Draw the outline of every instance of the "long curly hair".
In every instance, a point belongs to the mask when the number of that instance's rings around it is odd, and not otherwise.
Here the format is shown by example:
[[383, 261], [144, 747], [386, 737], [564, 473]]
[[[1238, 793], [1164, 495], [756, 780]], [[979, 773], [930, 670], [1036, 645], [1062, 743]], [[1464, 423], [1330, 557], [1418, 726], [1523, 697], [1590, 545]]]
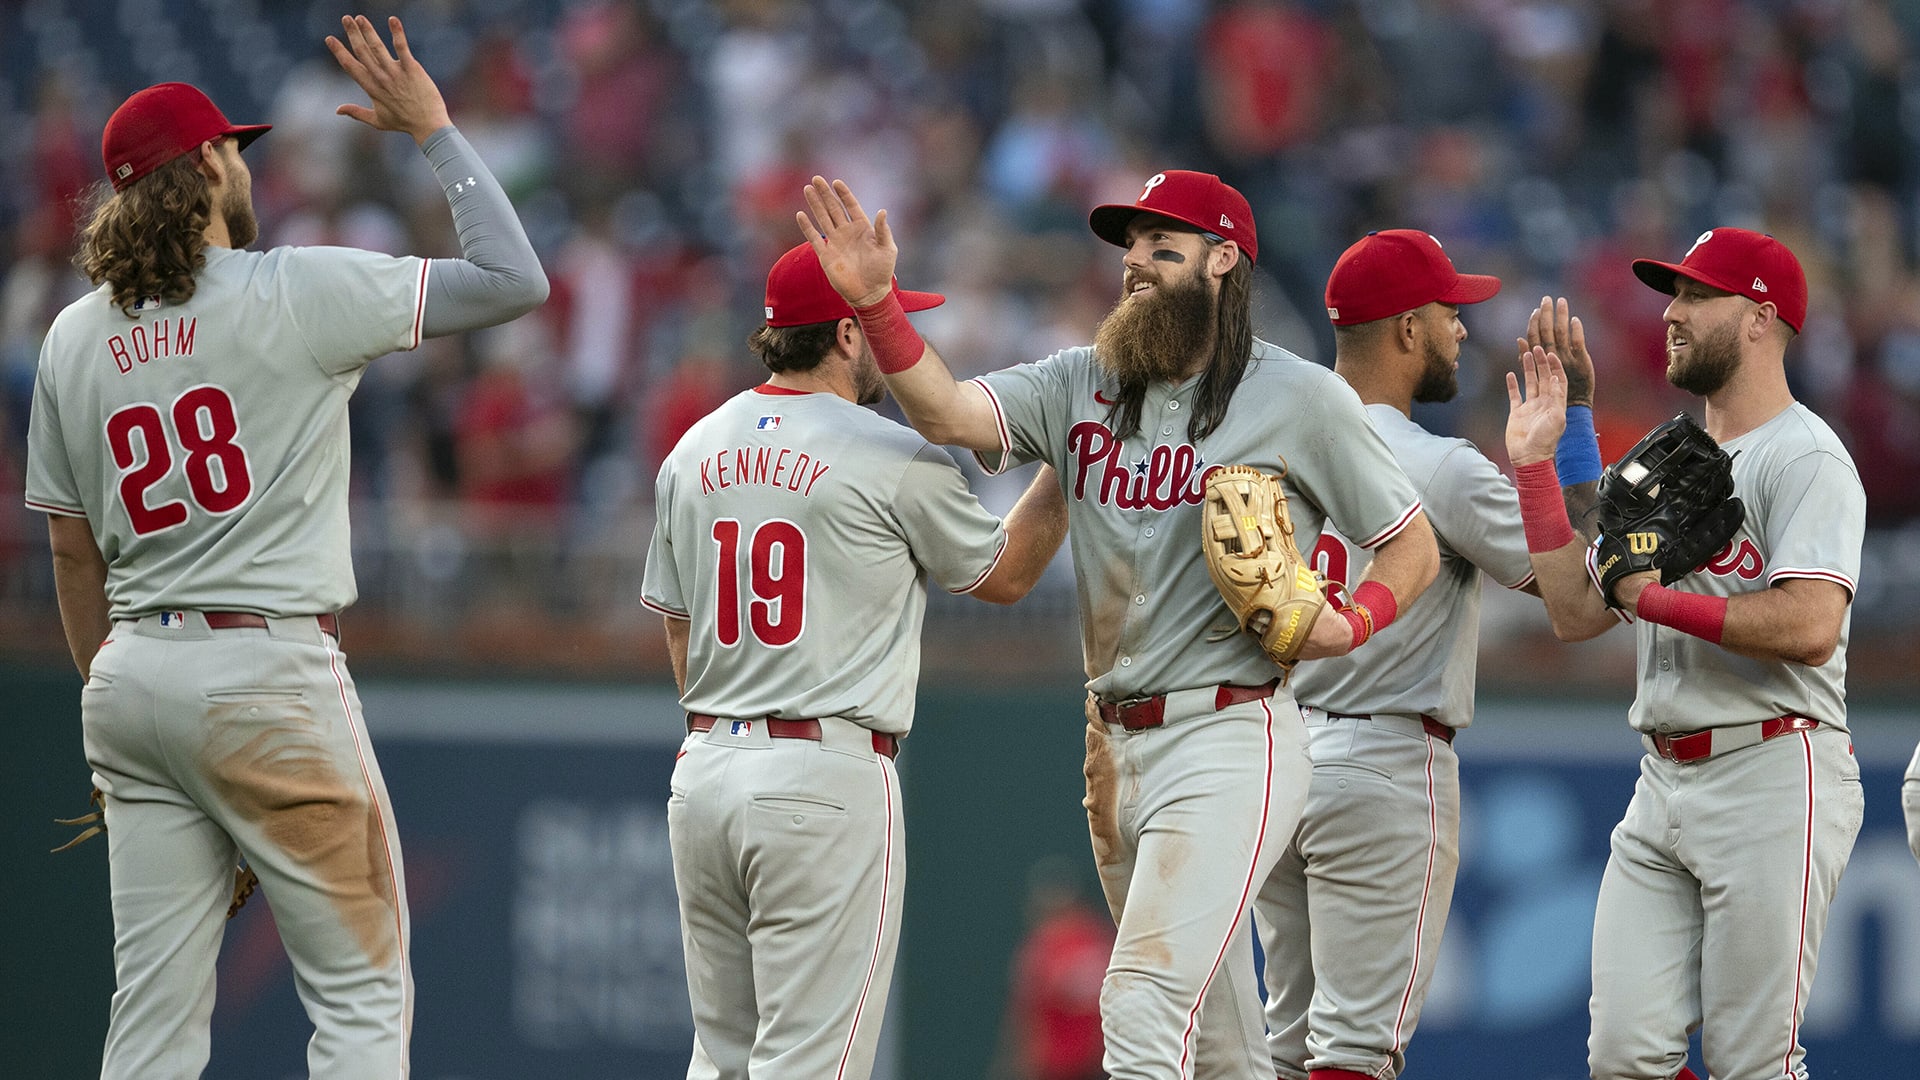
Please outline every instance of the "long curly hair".
[[196, 289], [196, 275], [205, 265], [206, 233], [213, 211], [211, 191], [192, 154], [180, 156], [117, 192], [105, 181], [96, 182], [85, 196], [85, 219], [74, 264], [93, 284], [110, 283], [113, 303], [131, 317], [133, 304], [155, 295], [171, 305], [190, 300]]

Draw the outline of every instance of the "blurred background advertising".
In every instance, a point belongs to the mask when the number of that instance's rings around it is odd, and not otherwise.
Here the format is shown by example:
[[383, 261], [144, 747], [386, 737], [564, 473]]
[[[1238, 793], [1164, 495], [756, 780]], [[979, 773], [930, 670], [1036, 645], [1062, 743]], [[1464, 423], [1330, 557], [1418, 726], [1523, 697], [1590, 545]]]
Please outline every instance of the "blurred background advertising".
[[[1428, 429], [1473, 440], [1504, 468], [1505, 384], [1527, 313], [1546, 295], [1567, 296], [1585, 324], [1598, 371], [1597, 428], [1608, 460], [1694, 401], [1664, 382], [1664, 298], [1633, 278], [1632, 257], [1677, 258], [1705, 228], [1739, 224], [1781, 237], [1806, 266], [1811, 311], [1787, 364], [1792, 387], [1848, 444], [1868, 493], [1869, 529], [1852, 617], [1848, 685], [1870, 804], [1805, 1028], [1818, 1071], [1843, 1073], [1920, 1057], [1920, 876], [1899, 832], [1898, 778], [1920, 724], [1920, 4], [1866, 0], [425, 0], [394, 5], [464, 132], [512, 195], [553, 282], [553, 299], [521, 321], [376, 360], [352, 401], [353, 537], [360, 598], [342, 621], [406, 842], [420, 989], [414, 1060], [422, 1080], [562, 1074], [587, 1078], [682, 1075], [690, 1039], [664, 819], [666, 777], [680, 727], [659, 619], [639, 603], [655, 469], [692, 421], [765, 375], [745, 346], [810, 175], [841, 177], [894, 223], [903, 285], [950, 297], [914, 320], [963, 378], [1083, 343], [1120, 292], [1120, 255], [1086, 228], [1090, 206], [1130, 200], [1162, 168], [1215, 171], [1249, 197], [1260, 231], [1255, 332], [1311, 360], [1332, 363], [1321, 289], [1337, 254], [1370, 228], [1419, 227], [1436, 234], [1460, 269], [1502, 277], [1499, 297], [1467, 309], [1458, 398], [1414, 412]], [[236, 121], [276, 125], [249, 153], [263, 246], [343, 244], [400, 254], [457, 255], [445, 200], [414, 146], [333, 115], [358, 95], [321, 46], [343, 10], [303, 0], [0, 0], [0, 715], [28, 741], [6, 772], [5, 950], [20, 963], [1, 988], [0, 1076], [75, 1076], [96, 1068], [112, 968], [102, 852], [43, 853], [66, 837], [47, 820], [86, 809], [75, 676], [59, 628], [43, 518], [22, 506], [27, 420], [40, 341], [53, 315], [89, 287], [70, 265], [76, 196], [100, 175], [99, 132], [126, 94], [161, 80], [197, 83]], [[901, 763], [909, 806], [910, 900], [882, 1075], [1048, 1080], [1030, 1014], [1071, 1016], [1098, 901], [1079, 803], [1081, 663], [1071, 568], [1064, 553], [1031, 598], [1005, 609], [939, 594], [929, 604], [920, 716]], [[1481, 636], [1481, 721], [1462, 738], [1464, 860], [1445, 961], [1411, 1057], [1414, 1076], [1466, 1075], [1487, 1059], [1539, 1080], [1585, 1076], [1585, 940], [1607, 835], [1634, 783], [1631, 634], [1561, 646], [1533, 599], [1490, 588]], [[223, 960], [213, 1076], [300, 1076], [303, 1022], [271, 924], [270, 901], [234, 920]], [[1031, 473], [988, 478], [957, 454], [984, 503], [1004, 513]]]

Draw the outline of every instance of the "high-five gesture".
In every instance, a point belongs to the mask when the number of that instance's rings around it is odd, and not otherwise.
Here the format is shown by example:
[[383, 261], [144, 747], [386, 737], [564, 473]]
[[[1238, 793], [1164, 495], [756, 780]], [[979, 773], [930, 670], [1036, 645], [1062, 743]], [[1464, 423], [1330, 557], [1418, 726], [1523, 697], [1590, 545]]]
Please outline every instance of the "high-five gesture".
[[1521, 372], [1519, 376], [1512, 372], [1506, 374], [1510, 412], [1505, 435], [1510, 460], [1516, 467], [1553, 459], [1558, 441], [1566, 426], [1567, 391], [1565, 370], [1557, 354], [1537, 346], [1522, 351], [1519, 357]]
[[864, 307], [884, 299], [891, 287], [899, 254], [883, 208], [871, 221], [845, 181], [835, 180], [830, 184], [823, 177], [815, 176], [804, 192], [809, 211], [795, 213], [804, 238], [811, 244], [832, 286], [854, 307]]
[[1539, 306], [1530, 316], [1525, 336], [1515, 342], [1522, 353], [1537, 347], [1557, 356], [1561, 362], [1566, 383], [1566, 404], [1592, 406], [1594, 390], [1594, 364], [1588, 352], [1581, 319], [1570, 316], [1568, 301], [1564, 298], [1543, 297]]
[[391, 54], [366, 16], [342, 16], [342, 25], [346, 43], [330, 35], [324, 42], [344, 71], [367, 93], [373, 107], [343, 103], [335, 112], [383, 131], [403, 131], [422, 144], [435, 131], [452, 123], [444, 100], [434, 81], [412, 54], [400, 18], [389, 16], [388, 23], [394, 50]]

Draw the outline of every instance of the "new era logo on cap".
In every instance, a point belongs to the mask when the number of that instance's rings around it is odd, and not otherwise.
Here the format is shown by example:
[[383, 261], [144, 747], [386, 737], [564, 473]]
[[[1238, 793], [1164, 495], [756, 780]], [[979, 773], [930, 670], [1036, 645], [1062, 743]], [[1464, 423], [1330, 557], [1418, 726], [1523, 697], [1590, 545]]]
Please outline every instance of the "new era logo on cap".
[[1662, 293], [1675, 294], [1675, 277], [1685, 277], [1726, 293], [1744, 296], [1757, 303], [1773, 303], [1779, 317], [1797, 332], [1803, 328], [1808, 295], [1804, 271], [1792, 251], [1770, 235], [1740, 228], [1720, 227], [1701, 233], [1679, 264], [1637, 258], [1632, 264], [1633, 271], [1643, 282]]
[[1244, 196], [1214, 174], [1169, 169], [1150, 178], [1132, 204], [1107, 204], [1096, 207], [1089, 215], [1090, 228], [1103, 240], [1120, 247], [1128, 246], [1127, 229], [1134, 218], [1144, 212], [1167, 218], [1202, 232], [1228, 234], [1252, 262], [1257, 260], [1257, 234], [1250, 206]]

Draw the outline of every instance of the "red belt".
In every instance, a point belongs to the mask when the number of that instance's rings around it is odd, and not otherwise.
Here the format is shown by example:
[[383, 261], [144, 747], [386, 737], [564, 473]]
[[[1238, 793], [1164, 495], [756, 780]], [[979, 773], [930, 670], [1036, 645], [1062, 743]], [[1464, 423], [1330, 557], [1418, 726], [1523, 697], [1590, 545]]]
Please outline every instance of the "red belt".
[[[1099, 701], [1098, 708], [1102, 720], [1107, 723], [1118, 723], [1128, 730], [1141, 730], [1161, 726], [1164, 722], [1166, 695], [1161, 694], [1119, 702]], [[1222, 685], [1217, 688], [1214, 707], [1216, 711], [1235, 705], [1268, 698], [1276, 691], [1280, 680], [1277, 678], [1266, 683], [1254, 686]]]
[[[268, 628], [268, 618], [258, 614], [242, 612], [207, 611], [202, 613], [208, 627], [212, 629], [251, 628]], [[340, 636], [337, 613], [326, 613], [314, 616], [319, 629], [338, 640]]]
[[[771, 738], [804, 739], [818, 742], [822, 740], [822, 729], [820, 721], [813, 719], [787, 719], [764, 717], [751, 721], [765, 724]], [[898, 739], [893, 735], [874, 731], [870, 733], [874, 752], [894, 759], [898, 752]], [[719, 718], [709, 715], [688, 713], [688, 728], [689, 732], [708, 732], [719, 722]]]
[[[1449, 743], [1453, 741], [1458, 730], [1422, 713], [1419, 717], [1424, 730], [1428, 735]], [[1345, 714], [1327, 711], [1323, 711], [1325, 716], [1343, 719], [1372, 720], [1371, 714]]]
[[[1791, 714], [1759, 722], [1755, 725], [1742, 725], [1730, 728], [1708, 729], [1675, 736], [1656, 734], [1649, 736], [1654, 752], [1662, 757], [1675, 762], [1690, 762], [1713, 756], [1716, 752], [1714, 737], [1718, 732], [1723, 734], [1721, 750], [1734, 749], [1766, 741], [1783, 734], [1812, 730], [1820, 724], [1814, 719]], [[1758, 739], [1752, 738], [1751, 733], [1744, 730], [1749, 727], [1758, 727]], [[1734, 732], [1740, 732], [1746, 738], [1733, 738]]]

